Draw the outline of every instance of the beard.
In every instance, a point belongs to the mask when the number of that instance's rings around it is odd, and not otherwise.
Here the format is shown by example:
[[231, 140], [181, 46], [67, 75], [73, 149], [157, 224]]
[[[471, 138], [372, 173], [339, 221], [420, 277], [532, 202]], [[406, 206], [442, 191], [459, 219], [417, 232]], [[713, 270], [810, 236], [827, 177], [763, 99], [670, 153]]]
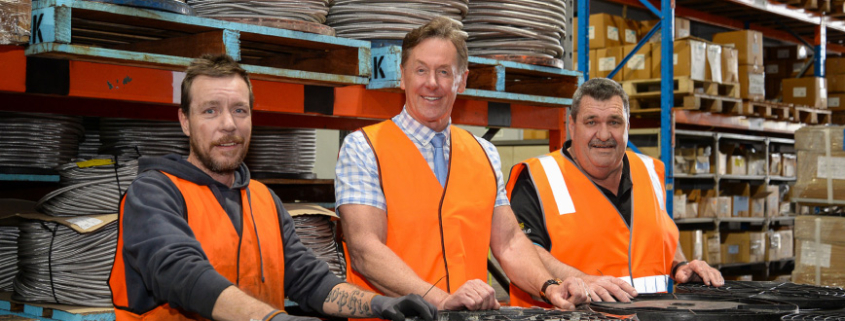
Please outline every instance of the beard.
[[237, 154], [232, 160], [223, 159], [219, 160], [212, 157], [209, 152], [200, 148], [199, 143], [192, 139], [190, 141], [191, 152], [194, 152], [197, 158], [203, 165], [206, 168], [212, 172], [223, 175], [233, 173], [243, 162], [248, 150], [249, 141], [240, 136], [230, 135], [217, 140], [210, 144], [208, 150], [213, 149], [216, 145], [234, 142], [238, 144], [243, 144], [243, 148], [237, 151], [232, 151]]

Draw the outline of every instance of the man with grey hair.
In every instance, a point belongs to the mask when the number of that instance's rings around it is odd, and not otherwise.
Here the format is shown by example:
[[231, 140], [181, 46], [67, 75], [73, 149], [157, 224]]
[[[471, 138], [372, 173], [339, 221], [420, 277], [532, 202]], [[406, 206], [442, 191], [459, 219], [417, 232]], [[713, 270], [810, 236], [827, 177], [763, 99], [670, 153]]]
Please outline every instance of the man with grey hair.
[[404, 40], [401, 67], [401, 88], [405, 90], [406, 103], [401, 113], [390, 120], [364, 128], [346, 137], [336, 166], [336, 200], [343, 227], [348, 260], [347, 281], [392, 296], [416, 293], [440, 309], [495, 309], [499, 307], [493, 288], [486, 283], [488, 253], [492, 251], [515, 286], [546, 299], [558, 308], [571, 308], [587, 299], [587, 284], [575, 276], [563, 281], [552, 278], [529, 241], [520, 230], [506, 197], [499, 156], [494, 146], [485, 140], [452, 125], [450, 117], [457, 94], [465, 90], [468, 73], [466, 33], [460, 30], [460, 23], [441, 16], [408, 33]]
[[[639, 293], [667, 292], [669, 277], [678, 282], [701, 281], [708, 285], [721, 286], [724, 282], [720, 272], [701, 260], [686, 261], [678, 242], [678, 229], [665, 209], [664, 164], [648, 156], [626, 151], [630, 121], [628, 96], [617, 82], [605, 78], [595, 78], [586, 82], [576, 91], [567, 125], [571, 140], [566, 142], [561, 150], [524, 161], [512, 169], [507, 189], [516, 216], [547, 268], [557, 277], [580, 276], [590, 285], [590, 296], [593, 301], [628, 301]], [[511, 289], [511, 304], [524, 306], [543, 305], [518, 289]]]

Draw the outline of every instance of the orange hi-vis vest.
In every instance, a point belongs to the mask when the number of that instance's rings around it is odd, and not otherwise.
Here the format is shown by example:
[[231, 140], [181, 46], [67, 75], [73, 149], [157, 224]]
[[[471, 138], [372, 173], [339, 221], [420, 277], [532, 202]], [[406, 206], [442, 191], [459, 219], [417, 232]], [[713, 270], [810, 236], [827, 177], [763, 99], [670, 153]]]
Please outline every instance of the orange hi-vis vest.
[[[208, 187], [199, 185], [164, 172], [164, 174], [173, 181], [184, 197], [187, 208], [186, 220], [214, 269], [233, 283], [245, 293], [278, 309], [284, 309], [284, 253], [281, 228], [274, 199], [266, 186], [254, 180], [250, 181], [248, 188], [244, 188], [241, 193], [243, 207], [242, 220], [242, 232], [240, 238], [230, 219]], [[109, 281], [117, 320], [193, 320], [202, 319], [199, 315], [174, 308], [166, 303], [147, 311], [132, 311], [129, 305], [129, 291], [136, 295], [148, 292], [127, 288], [126, 275], [127, 271], [123, 258], [123, 240], [119, 236], [115, 260]], [[120, 207], [119, 235], [122, 235], [125, 228], [123, 221], [124, 198]]]
[[[559, 150], [549, 154], [530, 159], [513, 167], [507, 187], [509, 196], [518, 177], [524, 169], [528, 170], [542, 205], [546, 226], [551, 242], [551, 253], [556, 259], [589, 275], [602, 275], [618, 277], [633, 285], [639, 293], [666, 292], [672, 262], [678, 245], [679, 231], [665, 209], [665, 191], [663, 186], [664, 168], [662, 162], [641, 154], [627, 152], [633, 186], [632, 195], [632, 223], [630, 229], [618, 211], [597, 186], [569, 159]], [[511, 285], [511, 305], [527, 307], [549, 305], [535, 300], [528, 294]]]
[[[389, 120], [363, 128], [363, 132], [376, 156], [379, 174], [386, 201], [387, 227], [386, 245], [410, 267], [420, 278], [450, 293], [472, 279], [487, 280], [487, 263], [492, 223], [492, 215], [497, 193], [497, 180], [491, 164], [483, 148], [472, 134], [456, 127], [451, 126], [451, 147], [445, 188], [441, 186], [432, 170], [417, 147], [395, 123]], [[347, 281], [372, 291], [378, 292], [361, 274], [353, 269], [347, 252]]]

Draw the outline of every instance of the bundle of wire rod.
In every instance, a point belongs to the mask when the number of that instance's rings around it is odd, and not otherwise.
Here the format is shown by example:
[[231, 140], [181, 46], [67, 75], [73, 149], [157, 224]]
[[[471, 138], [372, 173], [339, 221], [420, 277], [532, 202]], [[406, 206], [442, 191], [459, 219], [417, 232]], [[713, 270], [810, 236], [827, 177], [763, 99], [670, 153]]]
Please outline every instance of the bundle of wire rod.
[[0, 291], [13, 291], [13, 280], [18, 271], [18, 248], [17, 241], [19, 234], [19, 229], [14, 226], [0, 226]]
[[100, 138], [102, 145], [99, 153], [104, 154], [137, 158], [141, 156], [160, 156], [172, 153], [183, 155], [187, 155], [189, 150], [189, 139], [183, 132], [178, 121], [161, 121], [126, 119], [102, 118], [100, 121]]
[[500, 55], [533, 56], [552, 58], [560, 58], [563, 54], [563, 48], [561, 42], [565, 35], [566, 7], [565, 2], [561, 0], [550, 0], [546, 1], [532, 0], [472, 0], [469, 5], [469, 13], [463, 21], [465, 25], [464, 29], [469, 35], [468, 44], [469, 54], [475, 56]]
[[327, 15], [329, 11], [329, 0], [209, 0], [191, 0], [187, 2], [199, 16], [214, 18], [254, 18], [267, 17], [321, 23], [325, 23]]
[[77, 155], [79, 141], [83, 134], [82, 117], [48, 114], [0, 112], [0, 164], [0, 168], [25, 171], [31, 169], [43, 171], [50, 170], [59, 165], [67, 162]]
[[366, 39], [401, 40], [411, 30], [425, 24], [434, 18], [440, 16], [446, 16], [460, 22], [467, 15], [469, 0], [428, 0], [406, 1], [371, 0], [334, 0], [326, 24], [336, 29], [337, 36], [356, 39]]
[[296, 232], [303, 244], [314, 252], [317, 258], [327, 263], [331, 272], [341, 279], [346, 279], [346, 271], [345, 260], [343, 255], [335, 241], [335, 236], [334, 225], [328, 216], [322, 215], [298, 215], [293, 217]]
[[93, 232], [81, 234], [59, 223], [42, 221], [31, 221], [20, 224], [19, 251], [19, 272], [15, 278], [13, 299], [21, 301], [104, 307], [112, 305], [111, 294], [108, 284], [108, 280], [115, 255], [117, 238], [117, 223], [113, 222]]
[[138, 161], [134, 159], [123, 159], [117, 158], [117, 162], [113, 159], [92, 160], [85, 162], [67, 163], [58, 168], [62, 187], [49, 193], [40, 199], [36, 208], [40, 212], [55, 216], [69, 216], [118, 213], [120, 198], [138, 174]]
[[268, 127], [254, 127], [248, 153], [245, 161], [251, 173], [259, 177], [287, 177], [292, 175], [303, 176], [313, 176], [313, 168], [316, 161], [316, 129], [292, 129]]

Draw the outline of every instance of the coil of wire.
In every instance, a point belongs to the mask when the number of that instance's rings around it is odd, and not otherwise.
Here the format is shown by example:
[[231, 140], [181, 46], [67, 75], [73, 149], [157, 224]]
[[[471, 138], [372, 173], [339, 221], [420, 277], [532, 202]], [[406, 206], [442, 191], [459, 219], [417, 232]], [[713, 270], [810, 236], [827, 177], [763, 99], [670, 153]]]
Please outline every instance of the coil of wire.
[[292, 129], [268, 127], [254, 127], [248, 153], [245, 161], [251, 173], [259, 177], [284, 177], [295, 176], [303, 178], [308, 178], [313, 175], [313, 168], [316, 161], [316, 130], [310, 129]]
[[81, 159], [91, 159], [98, 158], [99, 153], [99, 149], [101, 145], [100, 139], [100, 135], [98, 130], [94, 130], [86, 129], [84, 135], [83, 139], [80, 141], [79, 146], [78, 153], [76, 158]]
[[18, 271], [18, 248], [17, 241], [19, 234], [19, 229], [14, 226], [0, 226], [0, 291], [13, 291], [13, 280]]
[[100, 138], [102, 145], [99, 153], [104, 154], [137, 158], [141, 156], [161, 156], [172, 153], [183, 155], [187, 155], [189, 150], [189, 142], [187, 136], [183, 133], [179, 122], [173, 121], [160, 121], [106, 118], [101, 118], [100, 123]]
[[339, 278], [346, 279], [346, 266], [344, 257], [335, 240], [335, 233], [334, 226], [329, 217], [322, 215], [298, 215], [293, 217], [296, 232], [303, 244], [314, 252], [317, 258], [327, 263], [331, 272]]
[[81, 167], [79, 163], [67, 163], [58, 168], [62, 187], [49, 193], [40, 199], [36, 207], [39, 212], [55, 216], [69, 216], [118, 213], [120, 198], [128, 188], [132, 181], [136, 178], [138, 170], [138, 161], [134, 159], [118, 159], [117, 163], [94, 166]]
[[560, 58], [563, 54], [563, 48], [561, 42], [565, 35], [566, 9], [565, 2], [560, 0], [549, 0], [545, 1], [531, 0], [472, 0], [469, 5], [469, 13], [463, 21], [465, 25], [464, 30], [469, 34], [468, 45], [469, 54], [474, 56], [497, 55], [537, 56], [552, 58]]
[[112, 305], [111, 296], [108, 281], [116, 249], [117, 235], [117, 223], [113, 222], [93, 232], [81, 234], [59, 223], [40, 221], [31, 221], [20, 224], [19, 251], [19, 272], [15, 278], [13, 299], [23, 301], [53, 303], [73, 305], [104, 307]]
[[34, 169], [39, 170], [51, 170], [55, 167], [70, 161], [77, 153], [79, 141], [83, 134], [82, 118], [74, 116], [30, 113], [20, 113], [0, 112], [0, 144], [0, 168], [8, 168], [20, 170]]
[[403, 39], [407, 32], [422, 25], [439, 16], [446, 16], [460, 22], [467, 15], [469, 0], [428, 0], [406, 1], [370, 0], [333, 0], [326, 24], [336, 29], [337, 36], [356, 39], [370, 39], [399, 40]]
[[325, 23], [327, 15], [329, 11], [329, 0], [212, 0], [191, 0], [187, 2], [199, 16], [214, 18], [253, 18], [268, 17], [321, 23]]

